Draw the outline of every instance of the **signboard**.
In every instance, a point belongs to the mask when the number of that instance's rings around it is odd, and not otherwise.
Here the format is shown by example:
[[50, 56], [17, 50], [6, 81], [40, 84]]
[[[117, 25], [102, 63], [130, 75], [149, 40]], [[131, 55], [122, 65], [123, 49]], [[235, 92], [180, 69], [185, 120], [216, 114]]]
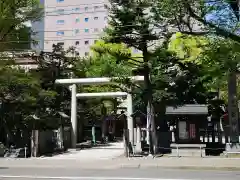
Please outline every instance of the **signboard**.
[[195, 139], [196, 137], [196, 129], [195, 124], [190, 124], [189, 127], [190, 125], [189, 130], [190, 128], [189, 133], [189, 135], [191, 139]]
[[208, 114], [208, 107], [207, 105], [195, 104], [185, 104], [185, 105], [177, 107], [167, 106], [166, 109], [166, 114]]
[[100, 105], [98, 106], [94, 109], [95, 111], [96, 115], [101, 115], [102, 113], [102, 107]]
[[109, 100], [104, 100], [106, 101], [103, 101], [104, 106], [106, 109], [106, 114], [108, 115], [112, 114], [112, 113], [114, 110], [114, 103], [113, 102]]
[[187, 125], [186, 121], [179, 121], [179, 125], [178, 123], [179, 127], [179, 138], [183, 140], [190, 138], [188, 136]]

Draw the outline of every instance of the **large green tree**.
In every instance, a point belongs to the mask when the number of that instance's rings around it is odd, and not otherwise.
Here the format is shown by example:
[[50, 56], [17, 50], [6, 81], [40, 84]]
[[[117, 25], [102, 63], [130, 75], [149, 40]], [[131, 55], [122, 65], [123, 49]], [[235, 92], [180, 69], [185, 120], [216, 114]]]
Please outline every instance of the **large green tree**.
[[9, 139], [5, 139], [5, 143], [10, 141], [15, 143], [19, 146], [23, 146], [26, 144], [20, 144], [26, 142], [27, 144], [27, 140], [19, 139], [21, 137], [21, 133], [24, 137], [28, 136], [32, 129], [34, 128], [33, 125], [36, 124], [34, 116], [35, 117], [41, 118], [46, 111], [41, 109], [41, 106], [48, 103], [54, 96], [55, 94], [49, 91], [43, 90], [41, 87], [39, 78], [32, 75], [31, 73], [27, 72], [23, 69], [16, 67], [2, 66], [0, 69], [0, 82], [1, 86], [0, 90], [1, 110], [1, 130], [3, 137], [9, 137]]
[[38, 65], [38, 66], [35, 72], [33, 70], [33, 73], [39, 77], [42, 90], [43, 89], [52, 91], [56, 93], [55, 99], [49, 104], [45, 108], [52, 109], [50, 110], [54, 113], [61, 111], [66, 111], [67, 114], [70, 110], [70, 92], [68, 87], [60, 85], [56, 85], [55, 82], [56, 79], [60, 79], [69, 78], [74, 75], [73, 70], [74, 72], [73, 68], [74, 64], [77, 59], [76, 57], [69, 56], [69, 54], [72, 54], [74, 50], [73, 48], [69, 48], [68, 50], [64, 51], [61, 46], [55, 45], [53, 45], [53, 51], [51, 52], [41, 52], [39, 56], [34, 57], [35, 60]]
[[188, 34], [197, 35], [214, 34], [225, 38], [229, 38], [235, 41], [240, 42], [240, 36], [238, 35], [239, 15], [239, 0], [188, 0], [184, 1], [180, 0], [165, 0], [161, 1], [157, 0], [155, 2], [154, 14], [156, 18], [156, 23], [168, 23], [178, 31]]
[[149, 76], [151, 67], [150, 63], [151, 57], [151, 52], [150, 48], [155, 42], [155, 41], [159, 40], [159, 36], [163, 36], [165, 31], [158, 32], [154, 30], [153, 18], [150, 12], [153, 5], [153, 1], [142, 0], [140, 1], [124, 1], [110, 0], [109, 17], [109, 27], [106, 32], [107, 32], [107, 36], [105, 40], [116, 43], [123, 43], [132, 48], [134, 48], [141, 52], [142, 56], [141, 58], [132, 60], [137, 63], [141, 63], [142, 69], [142, 74], [144, 77], [145, 87], [145, 91], [147, 111], [147, 118], [149, 122], [150, 126], [148, 128], [150, 132], [150, 143], [151, 141], [150, 149], [151, 153], [156, 153], [157, 149], [157, 142], [156, 129], [154, 117], [153, 97], [153, 93], [151, 80]]
[[[239, 0], [211, 0], [207, 1], [203, 0], [188, 0], [184, 1], [180, 0], [164, 0], [162, 1], [156, 0], [155, 8], [154, 11], [156, 22], [160, 24], [163, 22], [167, 24], [170, 24], [174, 27], [172, 28], [186, 34], [197, 35], [208, 35], [214, 40], [216, 44], [220, 44], [217, 42], [222, 38], [229, 42], [229, 40], [232, 41], [230, 44], [233, 49], [236, 44], [240, 43], [239, 28], [239, 22], [240, 18], [239, 13]], [[239, 132], [238, 117], [237, 92], [237, 88], [236, 75], [238, 72], [239, 61], [236, 61], [238, 56], [229, 58], [227, 53], [222, 64], [219, 60], [220, 66], [222, 66], [225, 64], [231, 64], [226, 71], [228, 78], [228, 107], [231, 131], [231, 141], [234, 143], [239, 141], [238, 136]], [[224, 44], [222, 49], [226, 49]], [[219, 46], [217, 49], [220, 50]]]

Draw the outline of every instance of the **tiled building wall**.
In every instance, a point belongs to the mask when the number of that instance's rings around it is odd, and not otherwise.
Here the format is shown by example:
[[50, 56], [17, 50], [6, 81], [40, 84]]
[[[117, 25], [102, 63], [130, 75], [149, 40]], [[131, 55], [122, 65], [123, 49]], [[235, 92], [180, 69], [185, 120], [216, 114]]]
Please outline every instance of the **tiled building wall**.
[[75, 46], [78, 52], [77, 55], [84, 56], [88, 55], [90, 50], [90, 46], [99, 38], [107, 24], [107, 14], [108, 14], [106, 6], [107, 1], [101, 0], [46, 0], [44, 5], [45, 9], [44, 28], [44, 51], [52, 51], [52, 44], [61, 43], [65, 49], [71, 46]]

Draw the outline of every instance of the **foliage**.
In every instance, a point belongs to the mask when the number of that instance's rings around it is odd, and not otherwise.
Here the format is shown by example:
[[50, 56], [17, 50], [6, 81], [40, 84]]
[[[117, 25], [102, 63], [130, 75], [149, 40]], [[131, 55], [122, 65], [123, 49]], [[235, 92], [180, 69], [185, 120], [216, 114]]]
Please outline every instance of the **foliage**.
[[165, 30], [159, 29], [160, 32], [158, 33], [154, 30], [153, 17], [151, 13], [149, 13], [154, 4], [153, 5], [153, 1], [144, 0], [138, 1], [126, 1], [110, 0], [109, 28], [106, 30], [107, 36], [105, 39], [109, 42], [116, 43], [124, 43], [129, 47], [134, 48], [138, 50], [142, 53], [141, 61], [134, 59], [130, 59], [137, 63], [140, 63], [141, 73], [144, 77], [144, 91], [145, 101], [144, 102], [147, 109], [148, 118], [151, 125], [150, 140], [153, 136], [153, 143], [151, 143], [150, 148], [151, 153], [156, 153], [157, 148], [153, 148], [158, 146], [157, 143], [156, 128], [155, 123], [153, 101], [153, 93], [152, 84], [150, 78], [150, 71], [151, 67], [150, 62], [151, 56], [151, 52], [150, 48], [155, 42], [159, 40], [159, 35], [164, 36]]
[[[120, 59], [128, 59], [128, 57], [131, 57], [131, 51], [125, 45], [121, 44], [104, 43], [103, 41], [100, 41], [91, 47], [92, 51], [92, 55], [85, 59], [80, 59], [76, 64], [76, 73], [75, 71], [76, 76], [81, 77], [127, 77], [131, 75], [131, 67], [126, 62], [122, 61], [119, 62]], [[102, 91], [116, 91], [116, 86], [106, 85], [102, 86], [96, 85], [98, 86], [92, 86], [84, 89], [88, 92], [89, 91], [93, 91], [97, 92]]]
[[0, 51], [8, 50], [14, 48], [19, 48], [23, 49], [24, 48], [29, 47], [31, 32], [29, 28], [27, 27], [27, 23], [36, 21], [40, 19], [42, 15], [42, 7], [41, 9], [39, 0], [8, 0], [6, 1], [1, 1], [0, 4]]
[[[165, 2], [164, 9], [160, 6], [161, 2], [153, 1], [147, 1], [143, 0], [139, 1], [116, 1], [112, 0], [110, 9], [109, 28], [106, 30], [107, 36], [104, 40], [112, 42], [125, 43], [127, 46], [135, 48], [142, 52], [142, 57], [133, 60], [137, 64], [135, 72], [145, 76], [145, 87], [136, 91], [140, 92], [140, 98], [136, 101], [140, 104], [139, 108], [144, 104], [146, 105], [152, 92], [154, 104], [162, 104], [164, 108], [168, 104], [180, 105], [184, 103], [201, 103], [206, 102], [207, 90], [204, 86], [204, 81], [208, 82], [210, 79], [204, 76], [203, 65], [198, 63], [198, 59], [196, 59], [202, 51], [201, 47], [198, 47], [198, 44], [206, 44], [206, 37], [196, 38], [193, 36], [184, 36], [180, 33], [175, 34], [176, 40], [169, 39], [170, 32], [174, 33], [170, 26], [175, 24], [168, 19], [172, 17], [169, 13], [173, 11], [167, 9], [167, 5], [171, 8], [169, 2], [162, 1]], [[151, 76], [151, 81], [149, 84], [148, 77], [149, 73]]]
[[190, 35], [185, 35], [179, 32], [178, 32], [171, 37], [168, 48], [169, 50], [175, 52], [179, 58], [181, 58], [183, 61], [184, 62], [201, 63], [199, 57], [200, 55], [203, 51], [203, 46], [206, 46], [208, 43], [208, 38], [203, 36], [199, 36], [197, 37]]
[[91, 56], [90, 63], [91, 64], [89, 68], [90, 68], [86, 75], [89, 77], [104, 77], [102, 76], [109, 77], [119, 77], [131, 75], [131, 69], [127, 63], [121, 60], [127, 60], [132, 57], [131, 50], [128, 48], [123, 44], [119, 44], [105, 43], [100, 41], [93, 45], [92, 47], [93, 55]]
[[49, 113], [51, 110], [53, 114], [55, 114], [60, 111], [65, 111], [69, 112], [70, 108], [70, 92], [68, 88], [62, 85], [56, 85], [55, 82], [56, 79], [68, 78], [72, 75], [73, 69], [72, 67], [75, 62], [77, 59], [74, 57], [68, 56], [68, 54], [75, 50], [71, 48], [69, 50], [65, 51], [59, 46], [57, 45], [53, 45], [53, 51], [51, 52], [41, 52], [40, 56], [36, 57], [35, 59], [38, 65], [38, 67], [36, 70], [35, 74], [39, 77], [41, 85], [41, 88], [47, 91], [51, 91], [55, 93], [56, 95], [54, 99], [53, 98], [51, 102], [48, 103], [46, 107], [42, 106], [42, 108], [47, 108]]
[[[1, 131], [7, 132], [7, 133], [11, 140], [15, 140], [21, 137], [21, 133], [26, 133], [30, 131], [34, 126], [37, 120], [42, 118], [46, 110], [41, 108], [46, 104], [47, 104], [52, 100], [55, 95], [55, 92], [48, 91], [41, 89], [40, 82], [39, 78], [33, 76], [30, 72], [26, 72], [22, 69], [15, 66], [14, 67], [8, 66], [0, 66], [0, 93], [1, 109], [0, 107], [1, 115], [2, 127]], [[42, 125], [42, 127], [35, 127], [38, 128], [45, 128], [47, 120]]]
[[[38, 68], [29, 72], [19, 67], [15, 64], [9, 65], [2, 65], [0, 69], [0, 81], [1, 113], [1, 118], [4, 122], [4, 128], [8, 133], [10, 135], [14, 135], [18, 136], [20, 135], [13, 132], [15, 131], [29, 131], [33, 129], [46, 129], [57, 128], [60, 122], [58, 112], [62, 111], [68, 114], [70, 101], [70, 94], [67, 87], [57, 86], [54, 83], [57, 78], [67, 78], [71, 69], [68, 68], [71, 63], [76, 59], [72, 58], [68, 58], [66, 55], [67, 52], [62, 51], [58, 46], [54, 46], [53, 52], [49, 53], [42, 52], [39, 56], [34, 56], [31, 58], [35, 59], [38, 64]], [[3, 60], [8, 61], [5, 56]]]
[[[239, 51], [239, 44], [235, 42], [230, 39], [215, 38], [211, 38], [207, 46], [204, 46], [203, 50], [204, 50], [201, 54], [200, 58], [203, 63], [208, 70], [208, 76], [212, 76], [212, 81], [209, 85], [209, 87], [217, 89], [219, 89], [222, 97], [223, 97], [226, 102], [227, 100], [227, 76], [230, 69], [233, 70], [238, 70], [239, 68], [239, 60], [240, 56]], [[240, 88], [238, 85], [238, 89]], [[240, 92], [239, 89], [238, 92]]]
[[188, 61], [196, 63], [201, 65], [201, 69], [203, 77], [202, 78], [208, 81], [204, 83], [205, 88], [213, 92], [220, 92], [220, 98], [223, 98], [226, 102], [227, 98], [227, 73], [229, 69], [232, 69], [238, 66], [238, 44], [228, 39], [213, 37], [200, 36], [186, 35], [179, 33], [177, 33], [177, 37], [173, 39], [170, 43], [169, 49], [177, 53], [179, 57], [184, 58], [184, 62]]
[[[202, 65], [190, 62], [184, 62], [173, 52], [163, 48], [157, 48], [154, 54], [154, 58], [151, 61], [152, 67], [151, 72], [151, 76], [153, 88], [153, 102], [156, 106], [155, 111], [162, 111], [164, 112], [167, 105], [175, 106], [179, 106], [185, 104], [191, 104], [200, 103], [198, 104], [206, 103], [208, 96], [208, 90], [205, 85], [212, 80], [205, 76]], [[137, 102], [136, 106], [141, 109], [143, 109], [143, 105], [142, 100], [144, 100], [142, 93], [145, 92], [138, 92], [141, 97], [136, 97]]]
[[[75, 75], [80, 78], [97, 77], [118, 77], [121, 79], [127, 77], [131, 75], [131, 68], [128, 64], [123, 61], [119, 62], [120, 59], [126, 59], [131, 56], [131, 52], [129, 48], [122, 44], [107, 43], [100, 41], [91, 47], [92, 51], [91, 55], [87, 58], [78, 60], [75, 65]], [[122, 87], [120, 87], [118, 82], [112, 82], [112, 84], [106, 85], [98, 85], [84, 86], [80, 86], [78, 90], [80, 92], [102, 92], [121, 91], [125, 91], [126, 89], [123, 90]], [[93, 111], [98, 111], [98, 106], [102, 106], [102, 101], [107, 98], [101, 98], [99, 99], [90, 99], [85, 101], [81, 100], [82, 103], [84, 103], [84, 107], [89, 107], [86, 109]], [[111, 97], [109, 100], [114, 101]]]
[[178, 0], [156, 0], [155, 3], [154, 12], [156, 23], [161, 23], [163, 22], [170, 25], [179, 31], [186, 34], [197, 35], [201, 35], [212, 34], [233, 40], [240, 43], [239, 29], [239, 25], [238, 0], [213, 0], [209, 1], [201, 0], [184, 0], [186, 1]]
[[200, 35], [208, 35], [210, 43], [203, 51], [200, 58], [204, 58], [204, 63], [209, 69], [209, 76], [213, 76], [213, 87], [226, 87], [226, 83], [224, 82], [226, 79], [226, 74], [231, 68], [231, 71], [235, 70], [238, 65], [237, 60], [238, 52], [237, 48], [240, 41], [239, 30], [239, 4], [238, 0], [213, 0], [209, 1], [201, 0], [188, 0], [184, 1], [178, 0], [165, 0], [161, 1], [157, 0], [155, 8], [153, 8], [156, 22], [160, 22], [159, 20], [172, 25], [177, 30], [184, 34], [189, 34], [195, 36], [196, 38]]
[[109, 20], [109, 28], [106, 30], [107, 34], [106, 40], [116, 43], [123, 43], [128, 46], [133, 47], [143, 52], [147, 50], [147, 48], [152, 41], [159, 39], [159, 34], [154, 31], [154, 27], [152, 27], [153, 23], [153, 18], [149, 12], [149, 8], [151, 8], [154, 2], [145, 0], [137, 1], [124, 1], [110, 0], [110, 6], [109, 11], [110, 9]]

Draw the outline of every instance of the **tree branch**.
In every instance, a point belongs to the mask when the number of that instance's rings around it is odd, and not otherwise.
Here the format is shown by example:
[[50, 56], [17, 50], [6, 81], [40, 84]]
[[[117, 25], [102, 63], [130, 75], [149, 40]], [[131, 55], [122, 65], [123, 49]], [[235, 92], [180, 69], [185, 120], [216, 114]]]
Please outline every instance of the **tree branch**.
[[134, 57], [130, 57], [128, 58], [136, 63], [142, 63], [144, 62], [134, 59]]
[[240, 37], [237, 35], [221, 28], [212, 23], [207, 21], [203, 18], [199, 16], [195, 13], [194, 12], [189, 3], [187, 2], [184, 3], [184, 4], [189, 13], [190, 16], [203, 24], [203, 25], [208, 26], [211, 28], [215, 29], [216, 30], [216, 34], [226, 38], [229, 38], [235, 41], [240, 42]]
[[201, 36], [206, 35], [210, 33], [209, 31], [200, 32], [190, 31], [181, 31], [181, 33], [189, 35]]

